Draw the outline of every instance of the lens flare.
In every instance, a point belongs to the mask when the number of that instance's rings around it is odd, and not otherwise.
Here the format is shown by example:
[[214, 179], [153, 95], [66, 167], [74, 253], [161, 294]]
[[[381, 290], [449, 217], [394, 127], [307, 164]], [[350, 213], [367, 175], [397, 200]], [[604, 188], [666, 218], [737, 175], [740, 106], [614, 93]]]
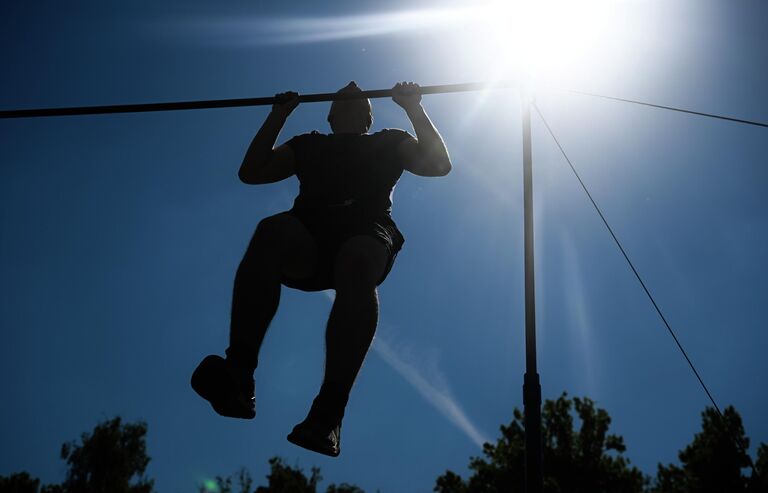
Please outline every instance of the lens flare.
[[456, 29], [451, 29], [443, 39], [455, 54], [454, 60], [461, 60], [472, 66], [472, 71], [489, 80], [507, 78], [532, 77], [566, 73], [576, 67], [583, 69], [590, 65], [606, 39], [616, 34], [609, 35], [612, 4], [604, 0], [581, 0], [577, 2], [562, 0], [490, 0], [462, 9], [463, 27]]
[[405, 10], [318, 16], [211, 18], [184, 23], [198, 34], [205, 33], [213, 43], [264, 46], [345, 42], [353, 39], [410, 37], [415, 45], [427, 42], [431, 52], [425, 60], [430, 63], [449, 64], [455, 73], [472, 73], [471, 80], [498, 80], [541, 75], [566, 74], [571, 70], [588, 70], [591, 65], [598, 64], [612, 46], [621, 45], [626, 28], [626, 13], [619, 15], [628, 0], [479, 0], [450, 6]]
[[211, 479], [208, 479], [203, 481], [203, 487], [205, 492], [210, 493], [220, 493], [220, 489], [217, 482], [216, 481]]

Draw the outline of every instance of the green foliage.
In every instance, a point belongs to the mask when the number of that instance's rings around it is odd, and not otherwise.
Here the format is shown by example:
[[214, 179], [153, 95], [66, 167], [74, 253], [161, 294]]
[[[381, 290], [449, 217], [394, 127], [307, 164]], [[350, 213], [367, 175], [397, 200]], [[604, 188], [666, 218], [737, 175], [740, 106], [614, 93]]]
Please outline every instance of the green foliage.
[[40, 493], [66, 493], [68, 492], [64, 489], [62, 485], [56, 484], [52, 484], [50, 485], [46, 485], [41, 488]]
[[757, 459], [755, 466], [758, 473], [756, 477], [752, 477], [750, 483], [751, 491], [758, 492], [764, 492], [768, 491], [768, 444], [762, 443], [761, 444], [757, 452]]
[[[312, 466], [310, 476], [306, 476], [303, 470], [297, 466], [293, 467], [289, 466], [279, 457], [274, 457], [269, 460], [270, 472], [267, 476], [268, 486], [259, 486], [253, 493], [316, 493], [318, 484], [322, 479], [319, 468]], [[231, 477], [216, 477], [216, 489], [208, 488], [204, 485], [200, 487], [200, 493], [207, 493], [213, 491], [220, 493], [252, 493], [251, 488], [253, 481], [247, 470], [243, 468], [239, 472], [235, 482]], [[365, 493], [359, 487], [346, 483], [332, 484], [326, 489], [326, 493]], [[237, 489], [232, 488], [237, 485]]]
[[326, 489], [326, 493], [366, 493], [362, 489], [354, 485], [346, 483], [342, 483], [338, 485], [332, 484]]
[[469, 492], [467, 484], [461, 477], [461, 476], [449, 470], [445, 474], [437, 478], [434, 490], [435, 491], [446, 493], [467, 493]]
[[40, 480], [33, 477], [27, 472], [15, 473], [8, 477], [0, 476], [0, 493], [66, 493], [60, 485], [47, 485], [40, 487]]
[[267, 476], [268, 482], [268, 487], [261, 486], [257, 488], [256, 493], [280, 493], [284, 492], [297, 493], [315, 493], [318, 482], [322, 479], [319, 468], [312, 466], [311, 475], [308, 479], [299, 467], [293, 468], [284, 464], [281, 458], [275, 456], [269, 460], [271, 471]]
[[[607, 411], [595, 407], [594, 402], [587, 398], [569, 399], [564, 392], [557, 400], [546, 400], [542, 410], [542, 422], [544, 465], [544, 491], [551, 493], [568, 492], [575, 493], [642, 492], [647, 480], [638, 469], [629, 465], [629, 460], [624, 457], [625, 448], [622, 437], [607, 433], [611, 421]], [[495, 444], [485, 443], [483, 449], [484, 458], [472, 457], [469, 466], [473, 473], [466, 481], [450, 470], [438, 478], [434, 490], [441, 493], [472, 493], [524, 492], [525, 471], [524, 424], [522, 411], [514, 409], [512, 422], [507, 426], [501, 425], [501, 436]], [[581, 425], [575, 430], [572, 408], [576, 413]]]
[[[48, 485], [41, 487], [38, 493], [152, 493], [153, 481], [144, 478], [144, 472], [150, 460], [146, 453], [145, 438], [147, 427], [144, 422], [123, 425], [118, 417], [97, 425], [91, 434], [82, 433], [80, 443], [72, 442], [63, 444], [60, 457], [68, 463], [68, 471], [64, 483]], [[25, 472], [14, 474], [7, 478], [0, 476], [0, 493], [37, 493], [41, 482]]]
[[146, 452], [145, 437], [148, 426], [142, 422], [131, 424], [122, 424], [121, 419], [117, 417], [97, 425], [91, 434], [83, 433], [81, 437], [81, 443], [71, 442], [63, 444], [60, 457], [66, 461], [69, 468], [64, 482], [62, 486], [65, 492], [72, 493], [151, 493], [153, 489], [153, 481], [146, 478], [144, 473], [150, 460]]
[[[40, 487], [40, 481], [25, 472], [16, 473], [8, 477], [0, 476], [0, 493], [153, 493], [153, 480], [146, 478], [144, 474], [150, 459], [147, 454], [145, 440], [148, 426], [143, 422], [123, 424], [120, 417], [97, 424], [91, 433], [82, 433], [80, 442], [69, 442], [62, 445], [61, 456], [67, 463], [68, 469], [65, 481], [60, 485], [53, 484]], [[269, 460], [270, 472], [267, 476], [268, 484], [253, 489], [253, 480], [247, 469], [241, 468], [234, 477], [216, 477], [215, 481], [199, 486], [199, 493], [316, 493], [318, 484], [322, 479], [319, 468], [312, 467], [308, 478], [301, 468], [288, 466], [277, 456]], [[359, 487], [347, 483], [331, 484], [325, 493], [365, 493]]]
[[0, 493], [38, 493], [38, 490], [40, 482], [38, 479], [32, 477], [26, 472], [22, 472], [20, 473], [15, 473], [8, 477], [0, 476]]
[[[749, 456], [735, 445], [731, 433], [735, 434], [747, 448], [749, 443], [740, 416], [732, 406], [724, 410], [725, 423], [711, 407], [702, 412], [702, 429], [679, 454], [680, 464], [659, 465], [653, 484], [646, 489], [649, 480], [623, 456], [626, 448], [621, 436], [607, 433], [612, 419], [589, 398], [570, 398], [564, 393], [556, 400], [546, 400], [542, 410], [545, 493], [643, 493], [768, 493], [768, 444], [762, 443], [758, 448], [754, 475], [749, 467]], [[142, 422], [125, 424], [118, 417], [98, 424], [91, 433], [82, 433], [80, 442], [64, 443], [60, 457], [67, 462], [68, 470], [64, 483], [41, 486], [39, 480], [24, 472], [0, 477], [0, 493], [153, 493], [153, 481], [144, 477], [149, 460], [145, 443], [147, 425]], [[523, 412], [515, 408], [511, 424], [500, 426], [501, 436], [495, 444], [487, 443], [483, 445], [483, 457], [471, 457], [469, 465], [472, 475], [466, 479], [449, 470], [437, 479], [434, 491], [441, 493], [470, 493], [524, 492], [524, 465], [525, 461]], [[253, 479], [244, 467], [233, 477], [217, 477], [212, 484], [200, 486], [199, 493], [317, 493], [318, 484], [322, 479], [319, 468], [312, 467], [308, 477], [299, 466], [290, 467], [278, 456], [269, 460], [268, 484], [253, 489]], [[359, 487], [346, 483], [328, 485], [324, 493], [365, 493]]]
[[638, 469], [630, 465], [630, 461], [622, 455], [626, 450], [622, 436], [607, 434], [611, 419], [606, 411], [595, 407], [595, 402], [588, 398], [573, 398], [573, 406], [582, 425], [577, 433], [573, 428], [573, 420], [570, 413], [571, 407], [569, 400], [564, 393], [558, 400], [545, 402], [542, 412], [543, 419], [545, 490], [553, 492], [567, 491], [578, 492], [641, 492], [647, 480]]
[[734, 442], [734, 435], [746, 449], [749, 445], [749, 439], [745, 433], [740, 415], [730, 406], [724, 410], [722, 420], [714, 408], [707, 407], [702, 414], [702, 430], [694, 436], [693, 442], [679, 452], [680, 466], [671, 464], [667, 466], [659, 464], [656, 478], [651, 493], [677, 493], [762, 492], [768, 491], [768, 481], [766, 465], [768, 461], [768, 446], [762, 443], [758, 450], [757, 470], [764, 473], [753, 476], [750, 467], [750, 457]]
[[251, 489], [253, 482], [249, 472], [245, 468], [241, 468], [237, 474], [236, 482], [237, 490], [233, 490], [233, 481], [231, 477], [224, 478], [220, 476], [216, 476], [214, 488], [204, 484], [200, 486], [199, 493], [252, 493]]

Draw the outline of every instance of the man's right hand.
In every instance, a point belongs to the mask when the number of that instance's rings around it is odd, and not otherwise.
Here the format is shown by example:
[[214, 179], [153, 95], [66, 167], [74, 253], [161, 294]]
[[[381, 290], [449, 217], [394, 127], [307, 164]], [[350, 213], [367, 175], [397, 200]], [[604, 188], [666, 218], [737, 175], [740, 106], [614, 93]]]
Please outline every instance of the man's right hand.
[[299, 104], [298, 93], [291, 91], [280, 93], [275, 95], [277, 101], [272, 107], [272, 112], [278, 114], [286, 119]]

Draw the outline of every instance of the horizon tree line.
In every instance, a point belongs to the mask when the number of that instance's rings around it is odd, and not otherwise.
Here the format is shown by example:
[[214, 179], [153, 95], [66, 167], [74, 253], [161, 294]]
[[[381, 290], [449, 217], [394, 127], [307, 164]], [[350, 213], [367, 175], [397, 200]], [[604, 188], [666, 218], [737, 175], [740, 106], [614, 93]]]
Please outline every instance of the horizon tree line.
[[[607, 411], [600, 408], [588, 397], [569, 398], [565, 392], [556, 399], [545, 401], [542, 408], [544, 471], [544, 492], [550, 493], [768, 493], [768, 443], [759, 443], [754, 460], [736, 444], [733, 434], [748, 450], [750, 441], [744, 429], [741, 417], [732, 405], [725, 408], [722, 420], [714, 408], [706, 407], [702, 413], [701, 429], [689, 444], [678, 452], [679, 464], [658, 464], [655, 476], [646, 475], [630, 462], [622, 436], [609, 433], [611, 419]], [[40, 480], [25, 471], [0, 476], [0, 493], [155, 493], [154, 480], [145, 474], [150, 460], [146, 447], [147, 423], [142, 421], [125, 424], [119, 416], [97, 424], [90, 433], [82, 433], [80, 440], [63, 443], [59, 457], [67, 463], [67, 471], [63, 483], [42, 485]], [[515, 493], [524, 491], [524, 424], [522, 411], [515, 407], [511, 423], [500, 426], [500, 436], [495, 443], [484, 443], [481, 457], [470, 457], [467, 479], [449, 470], [435, 479], [434, 491], [440, 493]], [[350, 483], [330, 484], [322, 491], [319, 485], [323, 478], [319, 468], [312, 466], [308, 474], [297, 465], [291, 467], [280, 456], [269, 459], [270, 472], [266, 477], [266, 485], [254, 486], [254, 479], [245, 467], [230, 476], [220, 476], [197, 486], [197, 493], [366, 493], [359, 487]]]

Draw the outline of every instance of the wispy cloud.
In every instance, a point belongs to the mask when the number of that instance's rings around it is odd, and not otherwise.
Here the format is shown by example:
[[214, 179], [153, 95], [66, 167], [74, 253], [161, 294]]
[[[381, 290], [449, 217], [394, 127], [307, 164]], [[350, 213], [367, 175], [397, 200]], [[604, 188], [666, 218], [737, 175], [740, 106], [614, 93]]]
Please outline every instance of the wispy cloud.
[[481, 448], [484, 443], [490, 441], [470, 420], [452, 395], [445, 379], [435, 366], [432, 370], [431, 375], [427, 376], [427, 372], [409, 358], [402, 356], [402, 352], [394, 350], [387, 342], [380, 337], [376, 337], [373, 347], [375, 353], [409, 383], [413, 386], [422, 397], [447, 419], [458, 428], [474, 443]]
[[[460, 8], [428, 9], [394, 12], [383, 12], [359, 15], [302, 17], [273, 17], [268, 16], [227, 18], [190, 19], [181, 21], [173, 21], [174, 25], [206, 36], [223, 44], [276, 45], [324, 42], [387, 35], [403, 32], [421, 32], [454, 28], [465, 26], [470, 19], [482, 19], [480, 8]], [[167, 22], [163, 27], [168, 30]]]

